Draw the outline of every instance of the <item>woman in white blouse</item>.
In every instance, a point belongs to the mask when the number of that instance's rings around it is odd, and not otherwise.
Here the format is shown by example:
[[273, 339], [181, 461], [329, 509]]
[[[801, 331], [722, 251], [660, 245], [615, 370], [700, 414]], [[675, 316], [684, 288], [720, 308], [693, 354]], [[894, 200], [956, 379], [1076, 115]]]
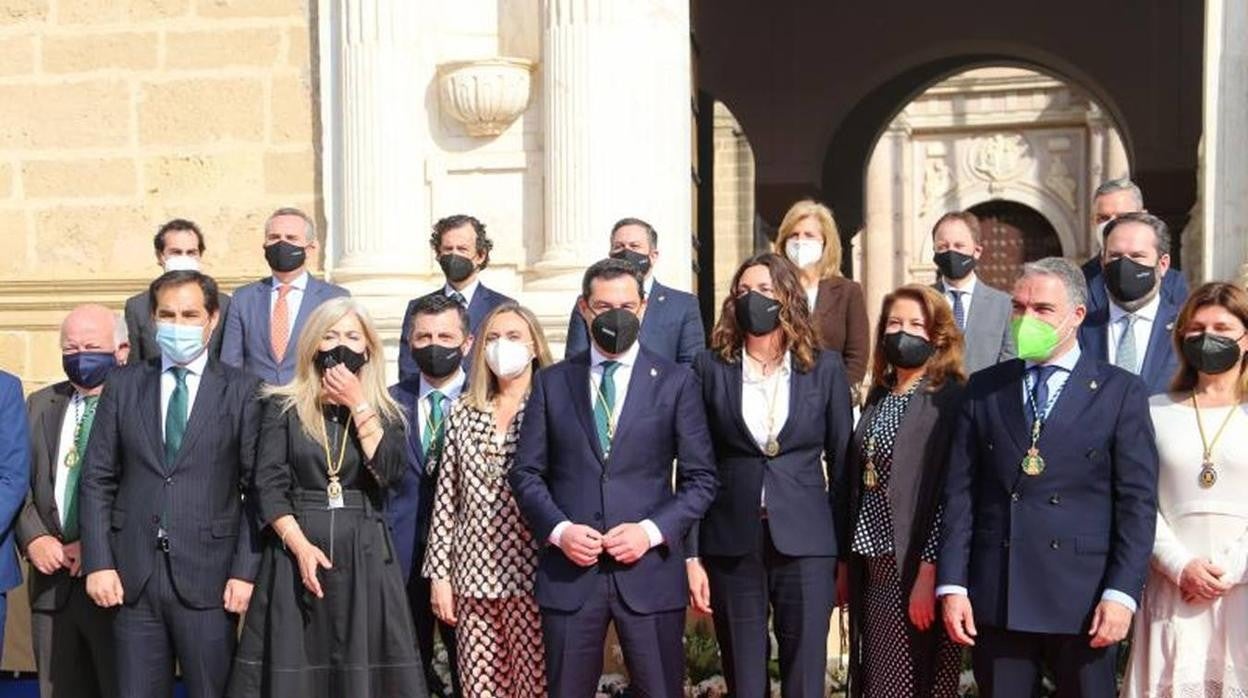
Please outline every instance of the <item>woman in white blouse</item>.
[[1248, 426], [1248, 354], [1248, 292], [1229, 283], [1208, 283], [1193, 292], [1175, 323], [1175, 342], [1180, 354], [1180, 369], [1169, 394], [1153, 397], [1150, 407], [1160, 456], [1157, 529], [1150, 574], [1136, 622], [1123, 696], [1129, 698], [1161, 696], [1248, 696], [1248, 453], [1241, 438]]

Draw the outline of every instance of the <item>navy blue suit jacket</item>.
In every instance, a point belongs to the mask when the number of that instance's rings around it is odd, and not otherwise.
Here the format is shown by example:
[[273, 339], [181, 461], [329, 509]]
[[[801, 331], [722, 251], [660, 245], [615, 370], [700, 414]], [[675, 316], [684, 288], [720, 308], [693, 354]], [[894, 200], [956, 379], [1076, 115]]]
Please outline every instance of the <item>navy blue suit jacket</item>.
[[[697, 299], [691, 294], [664, 286], [656, 281], [652, 285], [640, 331], [639, 340], [643, 346], [662, 357], [683, 365], [690, 365], [705, 346], [705, 336]], [[565, 359], [575, 355], [589, 350], [589, 339], [585, 321], [574, 306], [569, 320], [565, 350]]]
[[220, 356], [220, 362], [241, 369], [271, 385], [284, 385], [294, 378], [298, 338], [310, 314], [324, 302], [335, 297], [351, 295], [346, 289], [309, 276], [284, 357], [278, 362], [272, 357], [270, 325], [273, 280], [270, 276], [239, 288], [235, 293], [226, 316]]
[[19, 512], [23, 506], [30, 481], [30, 435], [28, 427], [27, 414], [20, 380], [8, 372], [0, 371], [0, 525], [0, 593], [22, 584], [22, 575], [14, 545], [15, 523]]
[[[1178, 371], [1179, 361], [1175, 351], [1173, 336], [1174, 326], [1185, 299], [1175, 299], [1161, 292], [1156, 316], [1152, 326], [1140, 373], [1150, 395], [1167, 392], [1169, 384]], [[1090, 305], [1088, 314], [1078, 331], [1078, 341], [1083, 350], [1099, 360], [1108, 361], [1110, 309], [1107, 303], [1093, 309]], [[1099, 287], [1104, 291], [1103, 276]]]
[[[555, 526], [564, 520], [592, 527], [604, 533], [619, 524], [652, 520], [665, 540], [631, 565], [623, 566], [604, 555], [596, 565], [582, 569], [566, 558], [561, 550], [546, 543], [540, 551], [535, 597], [540, 607], [571, 612], [579, 610], [594, 588], [598, 573], [613, 573], [621, 598], [634, 612], [645, 614], [683, 609], [687, 601], [684, 538], [691, 525], [703, 515], [715, 495], [717, 483], [712, 446], [697, 379], [689, 369], [662, 358], [643, 346], [638, 352], [608, 458], [604, 458], [596, 432], [590, 399], [590, 353], [582, 353], [538, 372], [534, 378], [509, 482], [522, 514], [538, 541], [546, 542]], [[675, 490], [672, 474], [675, 461]]]
[[1060, 634], [1085, 634], [1093, 611], [1105, 589], [1113, 589], [1139, 600], [1152, 552], [1156, 524], [1158, 459], [1146, 388], [1138, 377], [1083, 352], [1053, 408], [1037, 446], [1048, 467], [1038, 476], [1023, 475], [1020, 466], [1029, 444], [1030, 424], [1023, 398], [1024, 361], [1015, 359], [977, 372], [970, 378], [952, 439], [945, 493], [944, 532], [938, 566], [938, 584], [967, 587], [977, 624], [1017, 631]]
[[420, 389], [420, 375], [418, 374], [390, 387], [390, 394], [400, 406], [407, 418], [406, 443], [407, 468], [399, 482], [389, 489], [387, 496], [386, 513], [395, 545], [395, 553], [406, 581], [413, 576], [419, 577], [422, 560], [416, 555], [426, 544], [436, 485], [436, 477], [427, 470], [417, 403]]
[[[468, 306], [469, 330], [471, 334], [475, 335], [480, 324], [491, 311], [498, 306], [508, 302], [514, 302], [512, 298], [488, 288], [483, 284], [479, 284]], [[398, 356], [399, 376], [401, 380], [419, 376], [420, 370], [408, 349], [410, 333], [416, 306], [420, 298], [409, 301], [403, 317]], [[464, 357], [463, 366], [466, 371], [469, 367], [470, 354]], [[445, 286], [429, 294], [444, 293]]]
[[848, 497], [846, 455], [853, 431], [851, 395], [844, 365], [838, 352], [822, 351], [812, 369], [804, 373], [794, 366], [790, 376], [789, 414], [777, 438], [781, 451], [769, 458], [753, 439], [742, 415], [743, 383], [741, 362], [728, 363], [709, 350], [696, 358], [693, 368], [700, 380], [721, 486], [692, 539], [688, 555], [740, 556], [755, 550], [759, 536], [759, 502], [765, 485], [770, 535], [777, 550], [787, 556], [838, 556], [838, 539], [847, 527]]

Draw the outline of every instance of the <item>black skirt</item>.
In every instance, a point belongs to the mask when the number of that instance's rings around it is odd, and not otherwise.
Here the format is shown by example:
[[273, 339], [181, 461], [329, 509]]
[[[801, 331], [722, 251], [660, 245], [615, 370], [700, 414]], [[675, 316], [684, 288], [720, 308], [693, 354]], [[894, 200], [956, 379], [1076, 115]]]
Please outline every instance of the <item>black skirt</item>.
[[303, 586], [296, 562], [270, 534], [234, 661], [227, 695], [236, 698], [261, 696], [315, 698], [425, 698], [427, 693], [404, 585], [385, 521], [358, 490], [344, 491], [346, 507], [328, 510], [325, 493], [303, 490], [294, 495], [297, 518], [306, 537], [329, 557], [333, 568], [317, 571], [325, 597], [318, 599]]

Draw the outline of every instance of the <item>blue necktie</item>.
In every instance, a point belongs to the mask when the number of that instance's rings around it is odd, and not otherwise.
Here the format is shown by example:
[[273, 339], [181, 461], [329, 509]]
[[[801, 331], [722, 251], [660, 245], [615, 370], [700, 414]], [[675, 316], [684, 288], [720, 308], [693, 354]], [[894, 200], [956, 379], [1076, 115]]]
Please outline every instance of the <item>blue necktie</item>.
[[962, 296], [966, 293], [962, 291], [952, 289], [948, 290], [952, 297], [952, 309], [955, 321], [959, 329], [965, 329], [965, 311]]
[[[1042, 419], [1048, 416], [1044, 414], [1049, 398], [1049, 379], [1061, 368], [1053, 365], [1038, 365], [1031, 368], [1035, 382], [1032, 389], [1032, 393], [1034, 408], [1032, 415], [1033, 419]], [[1041, 414], [1036, 414], [1037, 410]]]

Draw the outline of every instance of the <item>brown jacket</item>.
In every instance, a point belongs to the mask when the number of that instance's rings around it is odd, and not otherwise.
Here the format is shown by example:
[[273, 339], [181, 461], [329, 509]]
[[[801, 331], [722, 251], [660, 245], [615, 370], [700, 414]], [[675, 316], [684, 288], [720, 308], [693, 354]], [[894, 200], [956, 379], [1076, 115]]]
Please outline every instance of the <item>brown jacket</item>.
[[867, 370], [870, 347], [868, 320], [862, 288], [857, 282], [840, 277], [832, 277], [820, 281], [812, 315], [812, 319], [822, 348], [840, 352], [846, 367], [851, 388], [861, 385]]

